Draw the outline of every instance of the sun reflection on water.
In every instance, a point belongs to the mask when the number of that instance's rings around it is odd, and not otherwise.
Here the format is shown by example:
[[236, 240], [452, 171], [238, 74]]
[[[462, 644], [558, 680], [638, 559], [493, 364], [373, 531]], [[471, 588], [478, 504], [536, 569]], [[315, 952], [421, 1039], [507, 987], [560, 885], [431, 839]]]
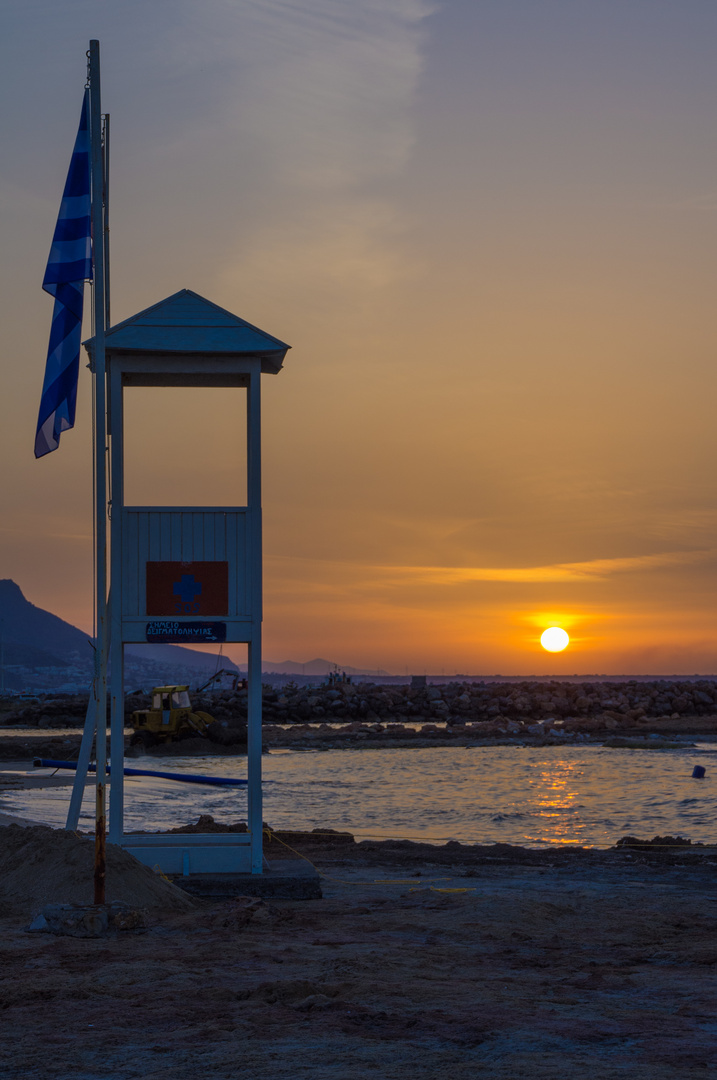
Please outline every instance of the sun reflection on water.
[[584, 774], [583, 763], [560, 760], [547, 765], [542, 762], [532, 766], [528, 779], [535, 815], [542, 827], [539, 833], [528, 838], [543, 843], [575, 843], [582, 826], [577, 819], [580, 780]]

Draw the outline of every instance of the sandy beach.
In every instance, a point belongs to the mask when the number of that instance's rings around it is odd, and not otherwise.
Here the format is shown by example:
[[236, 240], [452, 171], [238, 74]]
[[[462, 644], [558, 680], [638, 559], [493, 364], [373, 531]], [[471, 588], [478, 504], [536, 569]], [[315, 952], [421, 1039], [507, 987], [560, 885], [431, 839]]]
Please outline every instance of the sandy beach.
[[[85, 844], [73, 859], [73, 889], [91, 893], [90, 844], [63, 833], [9, 826], [1, 830], [0, 844], [39, 853], [35, 877], [26, 875], [22, 858], [3, 868], [6, 891], [19, 874], [25, 885], [1, 906], [4, 1032], [0, 1075], [53, 1080], [100, 1077], [187, 1080], [243, 1077], [261, 1080], [383, 1077], [399, 1080], [481, 1076], [511, 1080], [515, 1077], [680, 1080], [705, 1076], [717, 1048], [714, 1020], [717, 850], [655, 848], [596, 851], [570, 848], [539, 851], [505, 845], [433, 845], [291, 835], [265, 844], [270, 860], [303, 855], [322, 871], [323, 900], [193, 902], [181, 911], [160, 892], [147, 909], [146, 928], [94, 941], [26, 932], [49, 853], [58, 845]], [[108, 901], [121, 888], [120, 871], [109, 868]]]

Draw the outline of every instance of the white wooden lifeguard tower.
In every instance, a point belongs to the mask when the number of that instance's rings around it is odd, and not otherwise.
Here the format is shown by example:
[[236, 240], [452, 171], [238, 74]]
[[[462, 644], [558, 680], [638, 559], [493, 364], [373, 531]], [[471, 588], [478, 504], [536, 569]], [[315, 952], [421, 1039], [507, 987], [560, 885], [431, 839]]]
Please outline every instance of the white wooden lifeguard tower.
[[[105, 331], [111, 488], [110, 625], [111, 702], [109, 838], [143, 862], [171, 874], [262, 873], [261, 718], [262, 537], [261, 502], [260, 378], [280, 371], [289, 346], [189, 290], [183, 290]], [[124, 832], [124, 717], [123, 652], [126, 643], [155, 642], [191, 643], [222, 642], [248, 643], [247, 834], [134, 834]], [[247, 506], [126, 506], [124, 499], [124, 442], [141, 434], [124, 431], [123, 398], [125, 387], [211, 387], [246, 387], [247, 415]], [[94, 338], [85, 343], [92, 361]]]

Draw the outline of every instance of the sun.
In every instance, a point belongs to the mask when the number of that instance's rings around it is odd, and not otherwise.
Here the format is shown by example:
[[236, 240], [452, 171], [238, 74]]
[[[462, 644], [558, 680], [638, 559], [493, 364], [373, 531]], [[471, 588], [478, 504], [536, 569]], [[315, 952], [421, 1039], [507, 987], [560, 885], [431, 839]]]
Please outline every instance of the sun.
[[550, 652], [559, 652], [564, 650], [569, 643], [570, 639], [568, 635], [562, 628], [553, 626], [547, 629], [543, 632], [540, 639], [542, 647]]

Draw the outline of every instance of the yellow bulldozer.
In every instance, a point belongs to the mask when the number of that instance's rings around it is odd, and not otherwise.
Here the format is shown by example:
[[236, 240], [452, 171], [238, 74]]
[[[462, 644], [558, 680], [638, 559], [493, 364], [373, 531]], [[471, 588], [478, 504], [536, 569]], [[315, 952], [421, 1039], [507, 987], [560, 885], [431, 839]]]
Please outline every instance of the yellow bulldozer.
[[152, 708], [133, 711], [129, 720], [134, 731], [130, 739], [130, 746], [142, 746], [146, 748], [159, 744], [168, 744], [174, 741], [199, 736], [218, 742], [222, 742], [223, 728], [209, 714], [199, 711], [193, 712], [187, 685], [169, 685], [154, 688], [152, 692]]

